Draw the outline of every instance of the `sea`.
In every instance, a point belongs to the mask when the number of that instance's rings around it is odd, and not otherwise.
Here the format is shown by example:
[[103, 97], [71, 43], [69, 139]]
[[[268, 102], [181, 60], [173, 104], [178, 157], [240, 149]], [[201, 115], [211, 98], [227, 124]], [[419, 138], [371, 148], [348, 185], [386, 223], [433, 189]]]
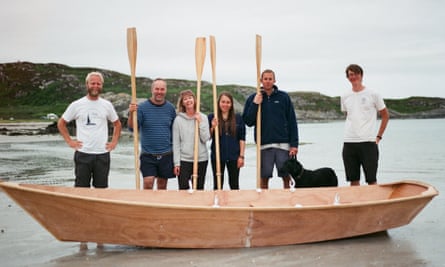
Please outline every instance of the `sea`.
[[[391, 120], [379, 146], [380, 154], [378, 184], [402, 180], [417, 180], [432, 184], [440, 193], [407, 225], [371, 235], [309, 244], [269, 247], [233, 249], [159, 249], [107, 244], [101, 250], [91, 242], [87, 251], [80, 250], [77, 242], [63, 242], [57, 240], [10, 199], [0, 192], [0, 254], [3, 266], [203, 266], [317, 266], [445, 266], [445, 257], [443, 253], [443, 238], [445, 230], [445, 210], [443, 193], [445, 189], [445, 154], [444, 145], [445, 119], [420, 119], [416, 120]], [[67, 146], [59, 135], [47, 136], [0, 136], [0, 179], [8, 181], [73, 186], [74, 182], [72, 149]], [[300, 144], [298, 158], [308, 170], [329, 166], [336, 171], [341, 186], [346, 186], [341, 156], [344, 121], [322, 123], [299, 123]], [[110, 188], [135, 188], [135, 161], [133, 139], [129, 133], [124, 133], [117, 148], [111, 154]], [[256, 185], [256, 148], [253, 142], [253, 131], [249, 127], [247, 136], [246, 165], [240, 170], [240, 189], [254, 189]], [[270, 188], [282, 188], [281, 178], [274, 177], [270, 181]], [[213, 187], [210, 167], [207, 174], [205, 189], [210, 191]], [[168, 190], [177, 190], [177, 182], [174, 178], [169, 180]], [[226, 180], [223, 189], [228, 189]], [[206, 225], [196, 225], [204, 229]]]
[[[405, 120], [390, 120], [382, 140], [379, 145], [380, 156], [378, 174], [378, 182], [382, 183], [405, 179], [426, 180], [443, 179], [445, 175], [445, 143], [443, 135], [445, 131], [445, 119], [409, 119]], [[74, 183], [73, 162], [73, 152], [59, 135], [53, 136], [36, 136], [18, 137], [0, 136], [0, 179], [19, 182], [49, 184], [69, 185]], [[333, 122], [307, 123], [298, 123], [300, 143], [298, 157], [306, 169], [316, 169], [322, 167], [332, 167], [337, 174], [340, 185], [346, 185], [343, 164], [341, 156], [344, 121], [335, 121]], [[116, 149], [112, 152], [110, 178], [110, 186], [134, 188], [136, 174], [135, 167], [134, 144], [132, 136], [128, 133], [124, 133]], [[247, 144], [245, 165], [240, 172], [240, 189], [254, 189], [256, 185], [256, 147], [253, 141], [253, 128], [248, 127], [246, 137]], [[213, 189], [213, 182], [210, 164], [207, 172], [205, 188], [209, 190]], [[275, 177], [270, 180], [270, 187], [282, 188], [281, 179]], [[168, 189], [177, 189], [177, 182], [175, 178], [169, 180]], [[223, 187], [228, 189], [227, 178]], [[274, 176], [278, 175], [275, 169]]]

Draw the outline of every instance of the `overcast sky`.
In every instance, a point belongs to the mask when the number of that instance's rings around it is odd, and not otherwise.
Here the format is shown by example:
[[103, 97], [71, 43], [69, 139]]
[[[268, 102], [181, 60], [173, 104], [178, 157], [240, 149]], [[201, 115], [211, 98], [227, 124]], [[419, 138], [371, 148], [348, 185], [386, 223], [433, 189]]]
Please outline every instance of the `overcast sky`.
[[[364, 84], [377, 91], [385, 98], [403, 98], [411, 96], [445, 97], [445, 0], [374, 0], [370, 1], [350, 0], [274, 0], [143, 0], [139, 1], [93, 0], [0, 0], [0, 63], [20, 61], [30, 61], [36, 63], [59, 63], [73, 66], [105, 68], [127, 74], [130, 72], [126, 43], [126, 31], [130, 26], [137, 29], [138, 48], [136, 70], [137, 76], [153, 78], [157, 77], [196, 80], [195, 59], [195, 38], [202, 37], [216, 36], [216, 74], [217, 84], [236, 84], [256, 86], [255, 35], [262, 35], [262, 69], [269, 68], [276, 71], [278, 88], [288, 91], [316, 91], [329, 96], [338, 96], [351, 89], [343, 71], [350, 62], [360, 64], [364, 69]], [[212, 81], [209, 46], [202, 79]]]

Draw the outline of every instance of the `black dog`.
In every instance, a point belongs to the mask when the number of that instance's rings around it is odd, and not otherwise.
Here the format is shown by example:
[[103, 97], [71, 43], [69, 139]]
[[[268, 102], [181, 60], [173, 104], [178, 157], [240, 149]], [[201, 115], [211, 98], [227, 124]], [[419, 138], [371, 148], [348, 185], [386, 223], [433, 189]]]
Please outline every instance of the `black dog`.
[[305, 169], [299, 161], [295, 158], [291, 158], [286, 161], [281, 169], [283, 171], [290, 174], [292, 180], [293, 177], [295, 183], [295, 188], [300, 187], [321, 187], [338, 186], [338, 181], [337, 176], [335, 172], [332, 168], [321, 168], [314, 170], [309, 170]]

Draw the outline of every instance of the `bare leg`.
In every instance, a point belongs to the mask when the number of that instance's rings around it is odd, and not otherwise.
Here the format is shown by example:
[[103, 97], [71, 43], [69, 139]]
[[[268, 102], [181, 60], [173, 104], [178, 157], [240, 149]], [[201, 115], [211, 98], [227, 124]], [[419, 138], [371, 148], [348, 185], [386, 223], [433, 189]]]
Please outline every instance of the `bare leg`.
[[150, 176], [148, 177], [144, 177], [143, 180], [143, 188], [146, 189], [153, 189], [154, 181], [154, 176]]
[[284, 177], [282, 177], [283, 181], [283, 188], [285, 189], [289, 189], [290, 187], [290, 177], [288, 176]]
[[83, 251], [88, 250], [88, 247], [87, 242], [81, 242], [80, 245], [79, 249], [81, 250], [79, 251]]
[[360, 181], [358, 180], [356, 181], [351, 181], [351, 186], [359, 186], [360, 185]]
[[269, 179], [265, 178], [261, 178], [260, 183], [261, 189], [268, 189], [268, 185]]
[[167, 189], [167, 185], [168, 179], [159, 178], [159, 176], [156, 180], [157, 188], [159, 190], [165, 190]]

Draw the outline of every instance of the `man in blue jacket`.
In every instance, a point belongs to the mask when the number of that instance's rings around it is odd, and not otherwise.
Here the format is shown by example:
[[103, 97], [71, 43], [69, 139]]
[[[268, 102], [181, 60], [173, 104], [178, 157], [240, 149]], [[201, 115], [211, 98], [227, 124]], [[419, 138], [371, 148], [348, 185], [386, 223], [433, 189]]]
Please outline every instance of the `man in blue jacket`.
[[246, 101], [243, 113], [243, 118], [247, 126], [251, 127], [255, 125], [255, 140], [256, 138], [256, 119], [259, 105], [261, 105], [261, 189], [268, 189], [268, 183], [269, 179], [273, 174], [274, 165], [278, 172], [278, 176], [282, 177], [284, 188], [289, 188], [289, 174], [281, 171], [284, 162], [291, 157], [296, 156], [298, 149], [298, 141], [299, 143], [297, 121], [293, 104], [289, 96], [286, 92], [279, 90], [275, 83], [275, 73], [271, 70], [267, 69], [262, 72], [261, 76], [262, 90], [258, 93], [252, 94]]

